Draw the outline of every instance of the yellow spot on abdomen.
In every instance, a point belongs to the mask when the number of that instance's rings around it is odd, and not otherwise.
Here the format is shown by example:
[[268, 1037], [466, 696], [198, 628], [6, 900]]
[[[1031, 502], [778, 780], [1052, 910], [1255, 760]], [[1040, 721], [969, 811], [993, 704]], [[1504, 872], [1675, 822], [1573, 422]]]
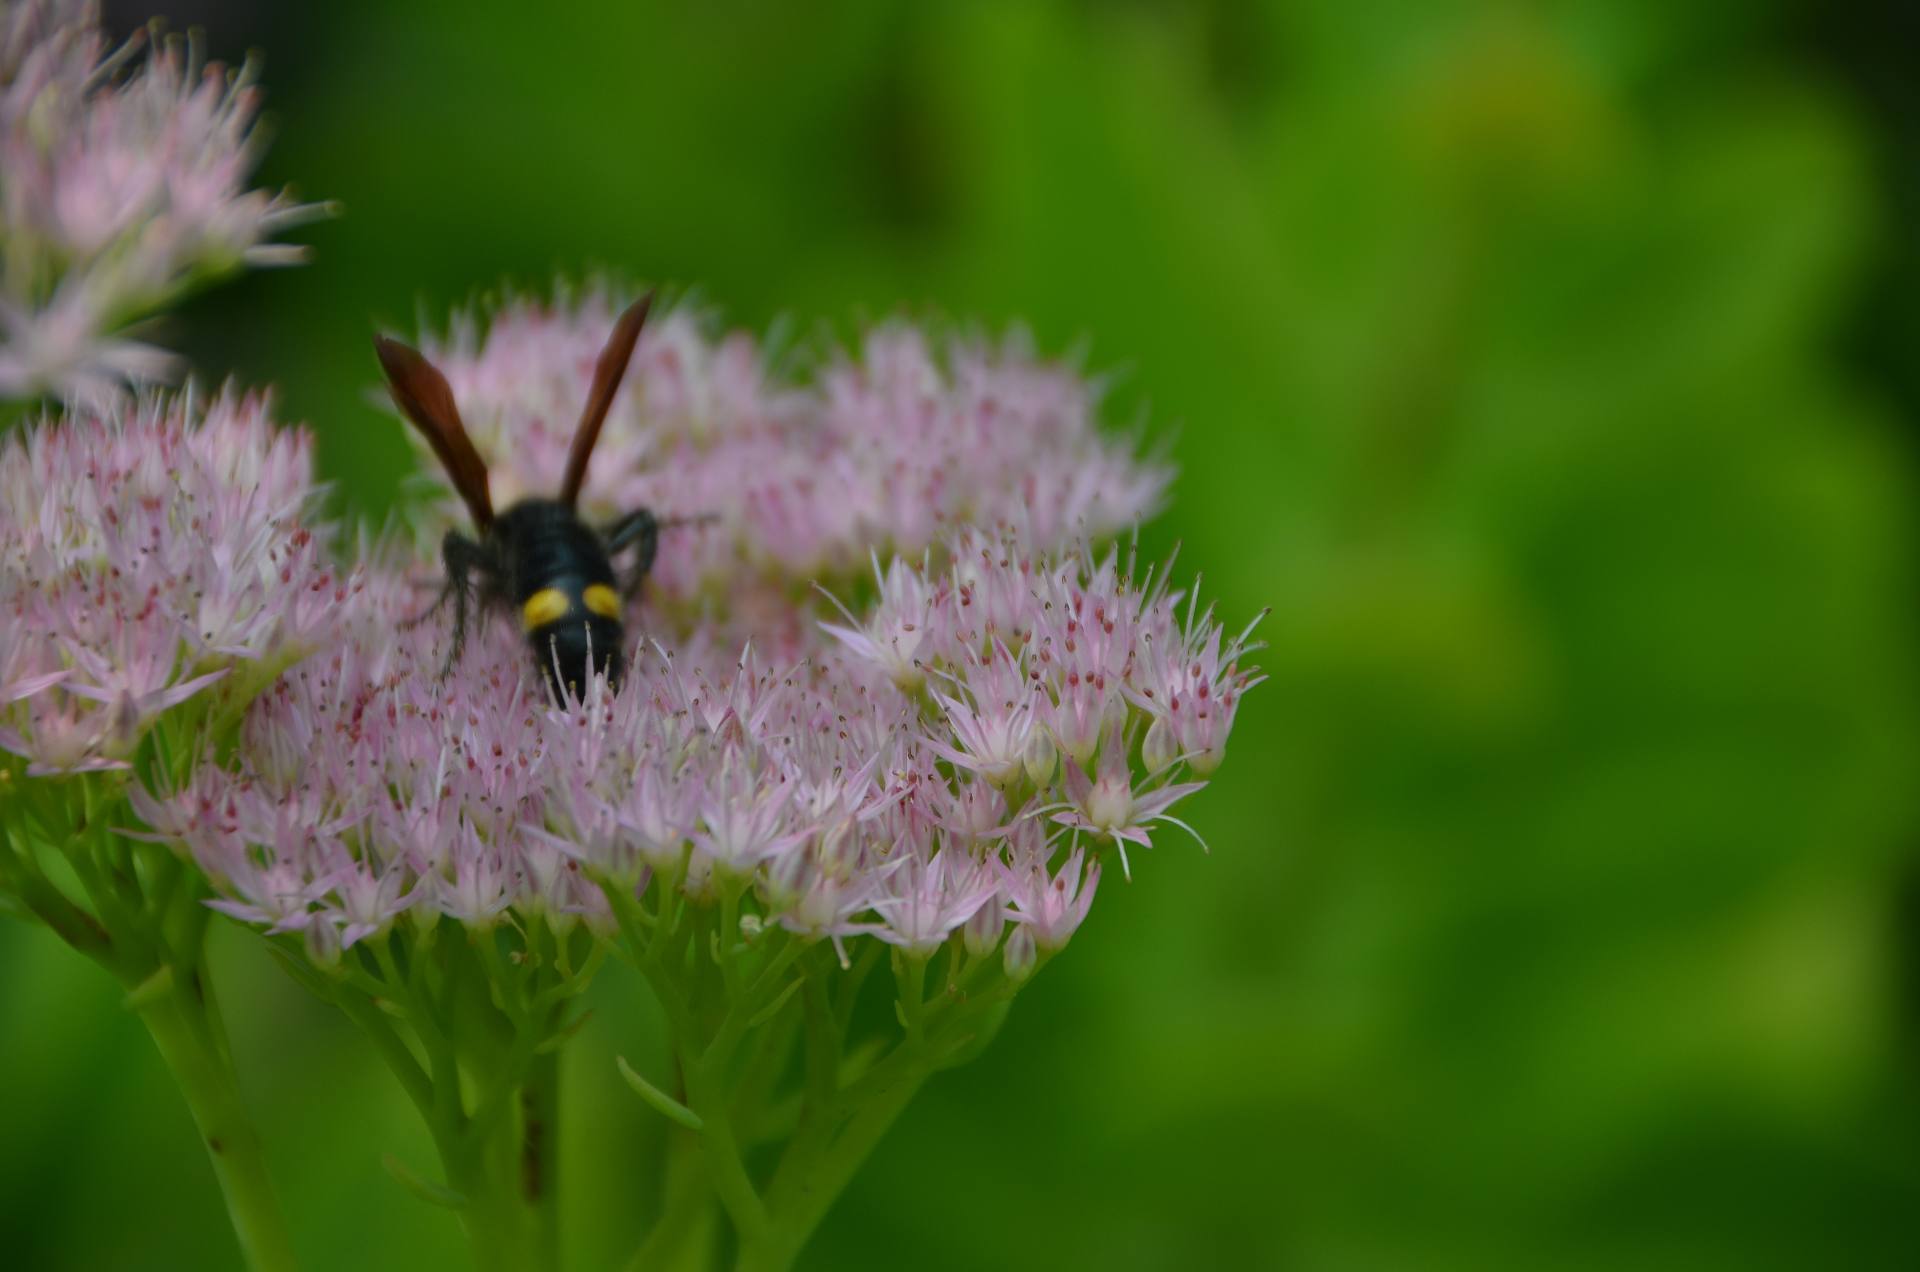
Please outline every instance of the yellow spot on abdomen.
[[546, 588], [534, 593], [523, 605], [523, 629], [531, 632], [565, 617], [573, 606], [565, 592], [557, 588]]
[[593, 613], [607, 618], [618, 619], [621, 614], [621, 604], [618, 596], [612, 588], [604, 584], [593, 584], [584, 589], [583, 600], [586, 608]]

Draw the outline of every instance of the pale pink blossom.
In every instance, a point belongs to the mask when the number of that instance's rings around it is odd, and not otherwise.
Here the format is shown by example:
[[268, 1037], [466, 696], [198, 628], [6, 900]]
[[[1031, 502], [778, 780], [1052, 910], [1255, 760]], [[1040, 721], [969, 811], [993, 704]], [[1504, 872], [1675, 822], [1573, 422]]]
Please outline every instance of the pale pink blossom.
[[897, 557], [883, 572], [875, 553], [872, 566], [879, 600], [862, 620], [841, 608], [847, 625], [827, 624], [824, 629], [850, 647], [857, 655], [880, 665], [894, 684], [904, 690], [914, 690], [924, 682], [924, 666], [919, 654], [928, 633], [928, 620], [933, 599], [929, 594], [924, 568], [917, 570]]
[[[254, 702], [229, 765], [201, 768], [183, 790], [145, 794], [147, 821], [201, 862], [229, 911], [345, 951], [399, 922], [611, 921], [606, 891], [677, 888], [691, 905], [736, 905], [747, 928], [847, 946], [870, 936], [923, 958], [950, 942], [983, 958], [1015, 921], [1003, 958], [1015, 972], [1058, 948], [1085, 917], [1105, 858], [1145, 844], [1221, 747], [1233, 713], [1189, 704], [1235, 702], [1253, 679], [1209, 615], [1178, 617], [1163, 578], [1134, 579], [1132, 557], [1082, 546], [1153, 507], [1165, 475], [1093, 427], [1097, 391], [1070, 368], [1037, 360], [1022, 340], [934, 344], [910, 327], [887, 325], [810, 381], [777, 376], [748, 337], [721, 337], [685, 309], [646, 330], [598, 451], [586, 502], [594, 519], [643, 502], [669, 521], [653, 583], [630, 610], [626, 675], [556, 700], [538, 676], [517, 625], [489, 609], [477, 615], [458, 674], [443, 678], [446, 621], [405, 627], [436, 586], [433, 567], [381, 568], [330, 611], [340, 636]], [[550, 304], [512, 301], [486, 326], [466, 317], [428, 354], [443, 365], [502, 501], [553, 488], [615, 297], [596, 287]], [[112, 686], [137, 715], [148, 695], [192, 680], [108, 643], [99, 663], [5, 663], [19, 704], [77, 700], [62, 671]], [[210, 581], [180, 638], [196, 675], [267, 632], [245, 595]], [[261, 448], [235, 447], [262, 493], [288, 483], [294, 469]], [[120, 484], [130, 492], [168, 489], [168, 465], [133, 463]], [[246, 579], [248, 554], [240, 542], [198, 556]], [[171, 561], [173, 539], [153, 531], [151, 552]]]
[[1143, 743], [1143, 757], [1149, 768], [1157, 771], [1183, 761], [1200, 777], [1210, 775], [1224, 759], [1225, 744], [1243, 694], [1264, 678], [1239, 663], [1252, 648], [1251, 633], [1261, 614], [1236, 637], [1227, 640], [1210, 611], [1197, 616], [1191, 603], [1184, 627], [1143, 650], [1140, 667], [1126, 690], [1131, 701], [1151, 715], [1153, 722]]
[[209, 401], [185, 394], [118, 403], [18, 429], [0, 444], [0, 746], [29, 760], [34, 773], [123, 767], [157, 719], [209, 691], [247, 697], [282, 668], [328, 641], [339, 607], [357, 585], [329, 561], [309, 521], [315, 502], [310, 438], [272, 426], [264, 399], [222, 393]]
[[[1075, 554], [1054, 562], [1007, 548], [968, 565], [970, 589], [1004, 594], [1003, 641], [978, 656], [954, 631], [971, 623], [953, 575], [978, 542], [944, 544], [919, 564], [883, 568], [881, 582], [926, 596], [927, 649], [953, 651], [958, 663], [930, 654], [928, 692], [901, 689], [890, 670], [890, 651], [861, 637], [867, 618], [857, 610], [781, 664], [723, 645], [711, 620], [635, 634], [628, 671], [616, 691], [597, 679], [576, 699], [552, 699], [513, 624], [482, 616], [458, 676], [441, 679], [445, 627], [400, 628], [428, 589], [380, 572], [343, 607], [344, 638], [328, 652], [293, 668], [251, 709], [232, 768], [202, 769], [184, 792], [148, 797], [147, 822], [194, 853], [234, 913], [350, 948], [410, 912], [484, 926], [535, 913], [607, 921], [601, 887], [683, 889], [695, 905], [745, 893], [746, 920], [845, 948], [869, 935], [923, 957], [952, 940], [983, 956], [998, 944], [1005, 918], [1027, 929], [1006, 957], [1057, 950], [1087, 913], [1105, 852], [1148, 842], [1148, 829], [1200, 783], [1133, 771], [1129, 752], [1151, 718], [1118, 690], [1094, 768], [1032, 761], [1038, 704], [1061, 692], [1066, 659], [1038, 660], [1037, 643], [1076, 594], [1146, 619], [1113, 625], [1144, 639], [1163, 614], [1112, 569]], [[1110, 649], [1098, 657], [1120, 668], [1142, 661]]]
[[1192, 828], [1166, 811], [1175, 801], [1204, 787], [1204, 782], [1190, 782], [1137, 788], [1128, 760], [1128, 749], [1124, 738], [1116, 727], [1101, 744], [1098, 765], [1091, 776], [1075, 761], [1068, 761], [1065, 774], [1066, 808], [1052, 813], [1053, 822], [1108, 838], [1115, 844], [1124, 872], [1131, 878], [1126, 843], [1151, 848], [1150, 826], [1157, 822], [1172, 823], [1198, 838]]
[[1074, 849], [1057, 869], [1049, 872], [1045, 850], [1018, 852], [1013, 864], [1000, 866], [1001, 883], [1010, 901], [1009, 917], [1032, 936], [1041, 951], [1051, 953], [1063, 947], [1088, 915], [1100, 876], [1100, 862], [1087, 860], [1083, 849]]
[[1024, 773], [1026, 758], [1035, 728], [1035, 705], [1041, 690], [1019, 658], [997, 643], [985, 657], [969, 657], [959, 686], [964, 692], [950, 695], [935, 691], [932, 696], [942, 709], [957, 746], [936, 739], [931, 745], [938, 755], [1000, 787]]
[[1001, 888], [993, 857], [950, 842], [936, 842], [908, 849], [900, 866], [889, 874], [872, 905], [882, 921], [874, 934], [918, 957], [928, 957], [993, 899]]
[[247, 265], [291, 264], [304, 259], [301, 250], [267, 241], [285, 228], [328, 211], [246, 185], [261, 149], [254, 127], [260, 97], [251, 63], [234, 71], [205, 61], [195, 39], [169, 38], [108, 48], [95, 4], [78, 0], [17, 0], [0, 13], [0, 236], [9, 248], [0, 261], [0, 396], [59, 395], [95, 403], [127, 383], [148, 383], [175, 373], [172, 356], [122, 335], [129, 326], [206, 282]]

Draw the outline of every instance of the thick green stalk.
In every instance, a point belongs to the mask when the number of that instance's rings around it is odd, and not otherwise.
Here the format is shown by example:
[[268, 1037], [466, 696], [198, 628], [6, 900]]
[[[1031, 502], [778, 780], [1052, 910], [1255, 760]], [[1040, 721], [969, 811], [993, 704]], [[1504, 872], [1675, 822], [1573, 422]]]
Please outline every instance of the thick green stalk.
[[511, 1134], [512, 1118], [503, 1118], [483, 1137], [460, 1136], [453, 1144], [442, 1138], [441, 1153], [449, 1184], [467, 1199], [458, 1212], [468, 1236], [476, 1272], [547, 1272], [558, 1265], [553, 1255], [541, 1247], [541, 1238], [523, 1190], [518, 1137]]
[[[560, 1266], [560, 1194], [557, 1173], [560, 1121], [560, 1031], [564, 1006], [576, 989], [566, 985], [543, 986], [535, 979], [533, 958], [504, 958], [490, 930], [455, 937], [443, 927], [415, 933], [403, 928], [385, 934], [339, 970], [332, 996], [370, 1036], [429, 1124], [447, 1184], [414, 1188], [428, 1200], [455, 1208], [469, 1239], [474, 1265], [481, 1272], [547, 1272]], [[418, 1051], [405, 1040], [395, 1020], [412, 1036]], [[536, 951], [537, 931], [526, 938]]]
[[196, 870], [162, 846], [127, 842], [111, 829], [132, 819], [118, 790], [102, 790], [93, 778], [37, 790], [39, 826], [60, 849], [93, 910], [83, 909], [42, 873], [19, 824], [8, 829], [16, 856], [9, 873], [29, 905], [62, 939], [117, 977], [186, 1101], [208, 1153], [246, 1266], [253, 1272], [287, 1272], [296, 1267], [290, 1236], [269, 1179], [262, 1145], [244, 1106], [218, 1006], [203, 960], [210, 913], [203, 904], [204, 884]]
[[915, 1048], [901, 1047], [861, 1083], [861, 1098], [843, 1111], [849, 1115], [837, 1135], [783, 1162], [768, 1198], [769, 1222], [756, 1234], [742, 1233], [736, 1272], [787, 1272], [827, 1213], [888, 1130], [937, 1066], [933, 1058]]
[[525, 1215], [511, 1200], [501, 1197], [499, 1188], [476, 1185], [474, 1179], [466, 1179], [469, 1204], [459, 1212], [468, 1237], [476, 1272], [532, 1272], [554, 1266], [543, 1261], [534, 1245], [532, 1232]]
[[626, 1266], [626, 1272], [714, 1272], [718, 1248], [720, 1210], [699, 1133], [674, 1126], [665, 1137], [665, 1178], [660, 1215], [643, 1243]]
[[[987, 1045], [1017, 984], [997, 980], [999, 960], [962, 959], [958, 940], [931, 960], [870, 945], [849, 970], [830, 957], [835, 951], [762, 928], [735, 945], [739, 899], [724, 892], [677, 927], [669, 917], [678, 897], [658, 891], [651, 923], [628, 889], [604, 885], [630, 955], [662, 1006], [683, 1083], [678, 1102], [629, 1071], [628, 1079], [651, 1105], [672, 1121], [663, 1212], [625, 1272], [709, 1272], [718, 1257], [716, 1224], [723, 1213], [731, 1223], [736, 1272], [787, 1272], [841, 1193], [930, 1076]], [[860, 983], [882, 958], [891, 958], [896, 984], [900, 1034], [866, 1040], [849, 1055], [846, 1045]], [[752, 1170], [747, 1149], [783, 1137], [787, 1142], [770, 1177]], [[803, 1043], [799, 1090], [785, 1090], [795, 1042]]]
[[289, 1272], [296, 1267], [291, 1242], [270, 1182], [262, 1146], [243, 1105], [225, 1043], [212, 1026], [211, 987], [201, 973], [191, 970], [165, 994], [143, 1007], [139, 1013], [187, 1103], [210, 1159], [247, 1267], [253, 1272]]
[[560, 1054], [558, 1049], [534, 1056], [527, 1080], [520, 1091], [520, 1190], [529, 1214], [533, 1245], [543, 1261], [538, 1266], [553, 1268], [560, 1267], [560, 1198], [558, 1169], [560, 1158]]

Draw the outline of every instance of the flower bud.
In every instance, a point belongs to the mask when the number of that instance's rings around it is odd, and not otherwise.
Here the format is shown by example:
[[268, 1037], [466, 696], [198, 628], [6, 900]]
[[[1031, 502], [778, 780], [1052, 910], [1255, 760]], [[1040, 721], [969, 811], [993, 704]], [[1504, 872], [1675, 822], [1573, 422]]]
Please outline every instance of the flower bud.
[[596, 888], [583, 891], [579, 918], [590, 933], [599, 938], [609, 940], [617, 938], [620, 933], [619, 923], [604, 895]]
[[842, 882], [852, 879], [858, 873], [862, 846], [852, 820], [842, 820], [822, 833], [817, 844], [817, 866], [822, 873]]
[[1002, 935], [1005, 922], [1000, 894], [995, 893], [971, 915], [962, 927], [962, 943], [967, 953], [974, 958], [982, 958], [990, 954], [998, 944]]
[[1224, 745], [1217, 743], [1211, 747], [1197, 751], [1188, 756], [1189, 766], [1196, 777], [1210, 777], [1224, 760]]
[[1083, 813], [1092, 826], [1099, 830], [1110, 832], [1128, 827], [1132, 821], [1134, 805], [1129, 776], [1124, 771], [1105, 773], [1092, 784], [1083, 805]]
[[436, 900], [441, 890], [440, 885], [435, 884], [424, 891], [436, 898], [435, 903], [413, 905], [404, 911], [405, 920], [410, 923], [416, 936], [429, 937], [438, 927], [442, 914]]
[[715, 859], [709, 854], [696, 848], [689, 855], [681, 885], [683, 890], [689, 898], [697, 902], [704, 903], [712, 900], [713, 879], [715, 872]]
[[1057, 765], [1057, 751], [1050, 736], [1044, 730], [1035, 729], [1025, 750], [1024, 761], [1027, 776], [1037, 789], [1045, 789], [1052, 781]]
[[793, 851], [773, 859], [759, 875], [757, 893], [769, 912], [776, 913], [787, 911], [797, 903], [811, 885], [817, 873], [811, 853], [804, 851]]
[[1013, 932], [1007, 936], [1003, 953], [1005, 972], [1008, 978], [1016, 984], [1021, 984], [1030, 978], [1036, 968], [1038, 953], [1035, 938], [1030, 925], [1021, 923], [1015, 925]]
[[1179, 749], [1172, 730], [1164, 716], [1155, 717], [1142, 742], [1142, 760], [1149, 774], [1159, 773], [1172, 765], [1179, 758]]
[[325, 918], [318, 918], [306, 926], [303, 932], [305, 952], [308, 961], [318, 968], [328, 969], [336, 967], [340, 961], [342, 950], [339, 930], [333, 922]]

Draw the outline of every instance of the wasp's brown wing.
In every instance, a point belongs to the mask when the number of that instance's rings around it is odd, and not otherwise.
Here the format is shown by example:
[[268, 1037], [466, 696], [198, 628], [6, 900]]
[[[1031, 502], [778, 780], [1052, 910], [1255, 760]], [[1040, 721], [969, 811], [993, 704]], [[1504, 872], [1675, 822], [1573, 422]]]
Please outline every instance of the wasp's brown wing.
[[477, 528], [484, 531], [493, 519], [487, 469], [467, 436], [446, 377], [416, 350], [384, 336], [375, 338], [375, 348], [397, 408], [427, 439], [455, 488], [472, 513]]
[[559, 500], [569, 506], [575, 504], [584, 480], [589, 462], [606, 416], [627, 368], [655, 294], [650, 291], [621, 314], [596, 364], [589, 395], [570, 449]]

